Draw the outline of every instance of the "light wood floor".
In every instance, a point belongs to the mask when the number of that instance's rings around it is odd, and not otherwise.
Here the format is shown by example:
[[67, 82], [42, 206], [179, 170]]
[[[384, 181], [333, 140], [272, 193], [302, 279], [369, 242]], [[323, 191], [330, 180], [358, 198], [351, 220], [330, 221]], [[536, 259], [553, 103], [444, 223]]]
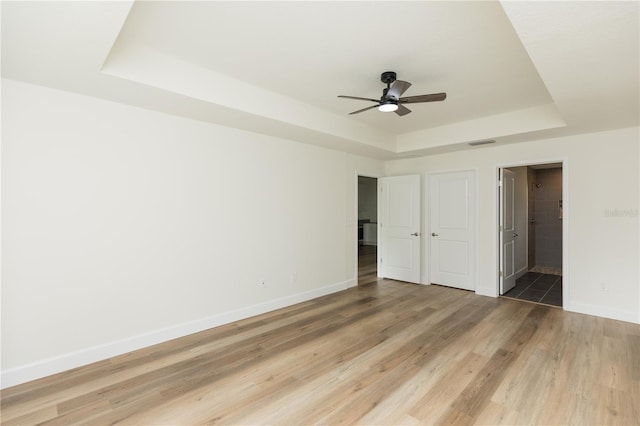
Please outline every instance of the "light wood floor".
[[421, 286], [384, 280], [376, 282], [210, 330], [2, 391], [2, 424], [161, 424], [165, 425], [216, 424], [496, 424], [605, 424], [636, 425], [640, 423], [640, 325], [569, 313], [556, 308], [512, 300], [483, 297], [465, 291], [436, 286]]
[[382, 281], [377, 276], [377, 246], [358, 246], [358, 285], [362, 286]]

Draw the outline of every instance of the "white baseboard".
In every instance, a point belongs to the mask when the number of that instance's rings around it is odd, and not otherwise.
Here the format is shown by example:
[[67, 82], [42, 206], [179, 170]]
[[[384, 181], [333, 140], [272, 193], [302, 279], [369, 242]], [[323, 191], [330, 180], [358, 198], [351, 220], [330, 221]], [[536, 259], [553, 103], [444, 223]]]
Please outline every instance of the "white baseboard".
[[528, 268], [527, 266], [523, 267], [523, 268], [516, 272], [516, 279], [518, 279], [520, 278], [528, 272]]
[[475, 293], [478, 295], [491, 297], [495, 298], [499, 296], [498, 295], [497, 290], [495, 286], [487, 287], [476, 286]]
[[606, 318], [640, 324], [640, 312], [627, 311], [577, 302], [567, 302], [563, 308], [566, 311], [574, 312], [584, 314]]
[[357, 285], [357, 279], [351, 279], [342, 282], [250, 306], [200, 319], [153, 331], [143, 334], [111, 342], [24, 365], [5, 370], [0, 373], [0, 389], [6, 388], [99, 361], [156, 344], [257, 315], [261, 314], [350, 288]]

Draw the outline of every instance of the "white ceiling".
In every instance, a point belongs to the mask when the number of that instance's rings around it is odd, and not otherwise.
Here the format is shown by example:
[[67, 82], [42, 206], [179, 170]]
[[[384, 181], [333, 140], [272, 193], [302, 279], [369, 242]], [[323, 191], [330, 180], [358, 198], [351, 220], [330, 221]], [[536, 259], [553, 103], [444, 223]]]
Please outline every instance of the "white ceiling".
[[[428, 154], [466, 148], [468, 142], [493, 138], [500, 144], [639, 125], [640, 84], [639, 2], [506, 2], [486, 1], [340, 2], [3, 2], [2, 7], [2, 77], [34, 83], [197, 119], [382, 158]], [[409, 105], [413, 113], [403, 117], [374, 110], [351, 116], [347, 113], [368, 106], [366, 102], [336, 98], [338, 94], [378, 98], [383, 88], [379, 73], [389, 70], [398, 72], [398, 78], [412, 83], [405, 96], [447, 91], [445, 102]]]

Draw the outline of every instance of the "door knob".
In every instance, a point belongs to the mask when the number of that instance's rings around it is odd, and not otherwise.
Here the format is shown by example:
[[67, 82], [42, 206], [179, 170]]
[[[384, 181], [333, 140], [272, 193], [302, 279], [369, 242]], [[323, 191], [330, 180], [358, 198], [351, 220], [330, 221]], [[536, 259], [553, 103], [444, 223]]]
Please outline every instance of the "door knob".
[[415, 232], [409, 235], [415, 236], [419, 236], [420, 234], [417, 232]]
[[438, 236], [438, 234], [434, 232], [433, 231], [431, 235], [434, 237]]
[[518, 234], [514, 232], [513, 236], [516, 237], [518, 236]]

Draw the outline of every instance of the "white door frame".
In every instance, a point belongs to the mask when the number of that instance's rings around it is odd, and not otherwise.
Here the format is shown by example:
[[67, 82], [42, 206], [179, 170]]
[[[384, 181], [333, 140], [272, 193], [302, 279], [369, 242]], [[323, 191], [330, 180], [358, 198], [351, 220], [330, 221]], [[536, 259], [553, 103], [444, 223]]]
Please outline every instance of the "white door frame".
[[[463, 172], [471, 172], [474, 174], [475, 186], [475, 194], [473, 195], [475, 203], [475, 211], [473, 216], [475, 221], [474, 246], [475, 265], [473, 271], [475, 292], [478, 293], [479, 284], [479, 231], [480, 227], [479, 214], [480, 209], [479, 207], [478, 172], [478, 168], [465, 168], [461, 169], [450, 169], [431, 172], [425, 174], [424, 188], [425, 193], [423, 205], [423, 229], [425, 229], [424, 235], [429, 236], [433, 232], [431, 228], [430, 199], [430, 193], [431, 177], [435, 175]], [[423, 247], [422, 251], [423, 267], [423, 283], [428, 285], [431, 284], [431, 279], [430, 258], [431, 254], [430, 249], [430, 238], [423, 238]]]
[[494, 169], [493, 201], [494, 217], [493, 226], [495, 262], [495, 297], [500, 296], [500, 279], [499, 275], [500, 267], [500, 261], [499, 206], [499, 195], [498, 183], [500, 175], [500, 169], [509, 168], [557, 163], [562, 163], [562, 195], [563, 199], [562, 242], [562, 274], [563, 310], [569, 305], [570, 296], [569, 251], [569, 212], [570, 204], [569, 181], [569, 166], [567, 157], [548, 159], [513, 162], [496, 165]]

